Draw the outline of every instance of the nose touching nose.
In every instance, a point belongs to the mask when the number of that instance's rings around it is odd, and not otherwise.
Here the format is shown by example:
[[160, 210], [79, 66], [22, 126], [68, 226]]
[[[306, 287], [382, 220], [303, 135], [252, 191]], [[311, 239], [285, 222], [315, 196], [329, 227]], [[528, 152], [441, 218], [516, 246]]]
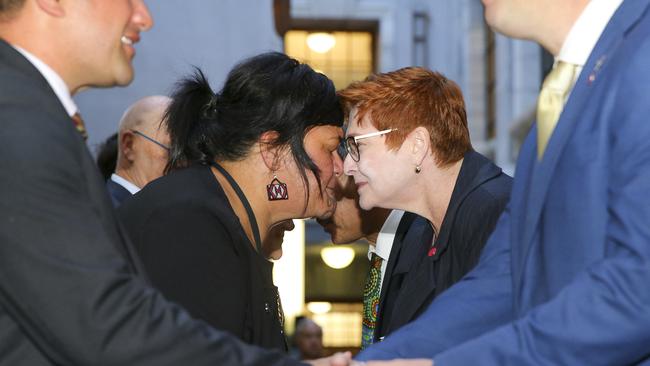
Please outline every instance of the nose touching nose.
[[343, 162], [343, 171], [345, 175], [351, 176], [356, 169], [357, 163], [352, 159], [350, 154], [348, 154], [345, 158]]
[[343, 162], [337, 152], [332, 153], [333, 165], [333, 169], [334, 175], [338, 177], [339, 176], [343, 173]]

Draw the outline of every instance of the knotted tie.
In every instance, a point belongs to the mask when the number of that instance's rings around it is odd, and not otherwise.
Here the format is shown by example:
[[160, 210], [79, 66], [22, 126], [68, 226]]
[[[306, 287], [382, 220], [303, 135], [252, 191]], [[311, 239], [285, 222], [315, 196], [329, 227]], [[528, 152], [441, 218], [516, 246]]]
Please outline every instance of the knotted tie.
[[545, 79], [539, 96], [537, 110], [538, 154], [538, 159], [541, 160], [547, 144], [561, 114], [567, 96], [573, 85], [577, 68], [577, 65], [571, 64], [559, 60], [553, 69]]
[[80, 133], [84, 140], [85, 142], [88, 138], [88, 135], [85, 127], [85, 123], [78, 112], [71, 117], [76, 129]]
[[361, 348], [364, 349], [373, 343], [374, 333], [376, 325], [377, 313], [379, 302], [381, 287], [381, 274], [382, 258], [375, 253], [372, 253], [369, 271], [366, 280], [364, 290], [363, 313], [362, 336]]

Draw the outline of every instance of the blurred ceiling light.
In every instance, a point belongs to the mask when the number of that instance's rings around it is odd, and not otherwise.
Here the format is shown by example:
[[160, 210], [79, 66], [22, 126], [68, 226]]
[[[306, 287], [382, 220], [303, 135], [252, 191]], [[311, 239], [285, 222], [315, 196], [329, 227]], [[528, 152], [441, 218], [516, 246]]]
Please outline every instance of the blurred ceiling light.
[[307, 37], [306, 41], [308, 46], [312, 51], [323, 54], [328, 52], [334, 47], [336, 43], [336, 39], [332, 34], [323, 32], [318, 32], [316, 33], [310, 33]]
[[354, 259], [355, 254], [353, 249], [349, 247], [337, 246], [332, 247], [326, 247], [322, 249], [320, 253], [323, 261], [330, 267], [336, 269], [341, 269], [346, 267], [350, 265]]
[[307, 308], [311, 313], [316, 314], [323, 314], [327, 313], [331, 310], [332, 306], [330, 302], [310, 302], [307, 304]]

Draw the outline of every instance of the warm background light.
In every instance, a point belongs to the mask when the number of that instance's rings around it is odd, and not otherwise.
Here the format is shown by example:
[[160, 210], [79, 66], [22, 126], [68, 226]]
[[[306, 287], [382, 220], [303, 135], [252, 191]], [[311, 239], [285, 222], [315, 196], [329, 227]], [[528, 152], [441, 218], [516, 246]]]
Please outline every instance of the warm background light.
[[323, 314], [327, 313], [331, 310], [332, 306], [332, 304], [328, 302], [311, 302], [307, 304], [307, 308], [311, 313], [316, 314]]
[[312, 33], [308, 35], [306, 41], [308, 46], [312, 51], [323, 54], [329, 51], [336, 45], [336, 41], [335, 37], [331, 34], [323, 32], [318, 32], [316, 33]]
[[323, 261], [330, 267], [336, 269], [341, 269], [346, 267], [350, 265], [354, 259], [355, 254], [354, 249], [346, 246], [334, 246], [328, 247], [322, 249], [320, 254]]
[[294, 220], [295, 227], [292, 231], [284, 233], [283, 250], [283, 256], [274, 264], [274, 283], [278, 287], [285, 317], [285, 329], [293, 329], [296, 316], [302, 314], [304, 305], [304, 257], [305, 225], [303, 220]]

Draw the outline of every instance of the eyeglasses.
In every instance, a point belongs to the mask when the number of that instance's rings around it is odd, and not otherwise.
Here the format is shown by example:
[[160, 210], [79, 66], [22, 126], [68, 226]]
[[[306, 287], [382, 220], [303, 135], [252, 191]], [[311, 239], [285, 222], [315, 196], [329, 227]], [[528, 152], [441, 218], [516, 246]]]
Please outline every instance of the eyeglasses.
[[131, 130], [131, 132], [142, 137], [151, 142], [159, 146], [168, 151], [170, 150], [170, 147], [154, 139], [139, 131], [135, 130]]
[[345, 147], [347, 152], [355, 162], [359, 162], [360, 158], [359, 148], [357, 142], [359, 140], [382, 135], [399, 130], [396, 128], [392, 128], [384, 130], [356, 136], [350, 136], [345, 139]]

